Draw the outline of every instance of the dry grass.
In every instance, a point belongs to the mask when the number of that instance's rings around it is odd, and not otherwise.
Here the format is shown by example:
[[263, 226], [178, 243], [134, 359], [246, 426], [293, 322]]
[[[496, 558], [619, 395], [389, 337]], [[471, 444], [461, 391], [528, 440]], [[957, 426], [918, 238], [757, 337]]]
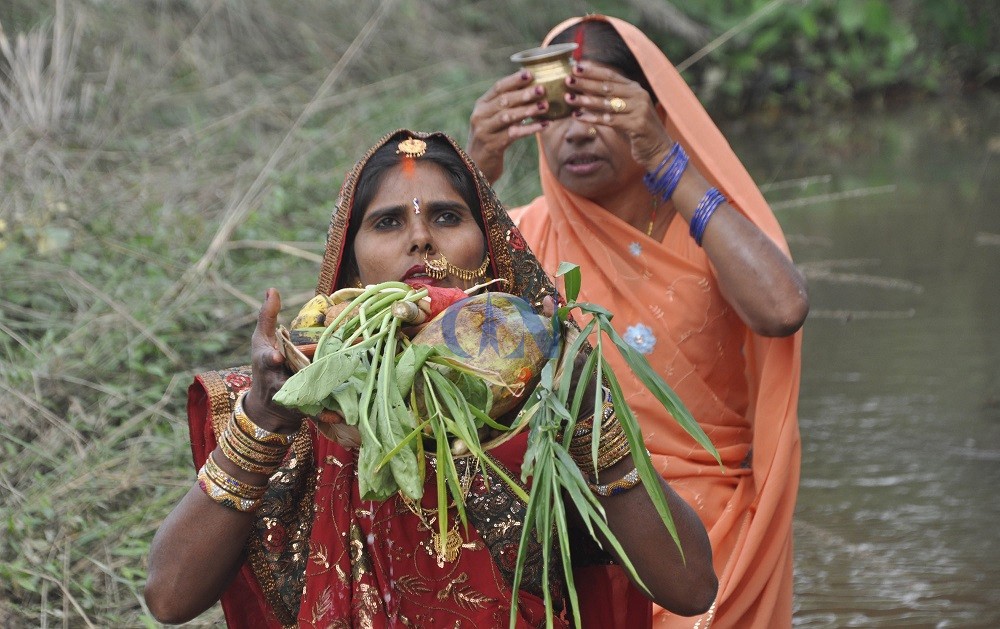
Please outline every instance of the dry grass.
[[[245, 362], [247, 341], [264, 288], [278, 285], [290, 311], [310, 295], [325, 228], [343, 172], [376, 137], [397, 126], [441, 128], [463, 138], [472, 101], [507, 67], [506, 56], [537, 33], [514, 44], [460, 23], [448, 2], [313, 1], [280, 6], [263, 0], [173, 0], [169, 2], [35, 3], [18, 0], [3, 15], [31, 16], [16, 33], [5, 23], [0, 42], [0, 448], [0, 626], [127, 627], [153, 625], [142, 602], [146, 552], [154, 530], [193, 480], [183, 412], [184, 392], [193, 372]], [[469, 6], [461, 19], [489, 23], [481, 7]], [[219, 623], [217, 608], [191, 625]]]

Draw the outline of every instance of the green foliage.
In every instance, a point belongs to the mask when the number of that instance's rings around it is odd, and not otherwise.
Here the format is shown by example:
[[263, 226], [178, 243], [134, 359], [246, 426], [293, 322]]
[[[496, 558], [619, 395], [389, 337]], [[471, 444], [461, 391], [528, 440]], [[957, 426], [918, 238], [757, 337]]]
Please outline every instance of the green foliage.
[[[750, 109], [773, 108], [817, 111], [865, 98], [884, 96], [889, 90], [936, 91], [944, 90], [957, 74], [980, 85], [997, 78], [997, 43], [986, 34], [1000, 25], [1000, 11], [977, 2], [974, 6], [964, 2], [904, 3], [881, 0], [799, 0], [777, 4], [763, 0], [688, 0], [675, 3], [718, 35], [735, 27], [738, 34], [687, 70], [686, 76], [706, 104], [730, 116]], [[675, 39], [664, 38], [660, 41], [673, 59], [683, 59], [697, 51]]]

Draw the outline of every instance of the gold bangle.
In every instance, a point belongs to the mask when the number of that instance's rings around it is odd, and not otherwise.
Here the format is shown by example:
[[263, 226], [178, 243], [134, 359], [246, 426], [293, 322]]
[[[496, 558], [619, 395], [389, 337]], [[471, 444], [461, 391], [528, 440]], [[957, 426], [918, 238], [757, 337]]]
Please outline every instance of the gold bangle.
[[219, 446], [226, 458], [243, 470], [254, 473], [264, 474], [268, 476], [272, 475], [280, 466], [280, 462], [271, 464], [266, 464], [255, 460], [236, 450], [232, 444], [227, 434], [231, 431], [227, 427], [218, 443]]
[[588, 485], [592, 492], [603, 497], [611, 497], [622, 493], [637, 486], [641, 481], [637, 467], [632, 469], [623, 477], [610, 483], [603, 485], [599, 485], [588, 481]]
[[232, 420], [223, 435], [237, 451], [251, 459], [263, 464], [273, 464], [280, 463], [284, 458], [288, 450], [285, 446], [277, 447], [266, 445], [251, 438], [244, 433], [235, 424]]
[[254, 485], [241, 481], [227, 472], [218, 465], [214, 458], [214, 452], [209, 455], [205, 463], [204, 468], [205, 473], [218, 485], [225, 489], [230, 493], [244, 499], [260, 499], [266, 492], [269, 485]]
[[242, 512], [252, 512], [261, 504], [261, 498], [252, 499], [248, 498], [243, 498], [230, 492], [224, 487], [215, 482], [203, 466], [199, 471], [198, 478], [199, 487], [203, 490], [208, 497], [217, 503], [226, 507]]
[[249, 437], [256, 441], [271, 447], [279, 446], [288, 448], [292, 443], [294, 438], [294, 434], [287, 435], [268, 431], [260, 427], [251, 420], [246, 414], [243, 409], [243, 401], [246, 395], [249, 391], [249, 388], [238, 395], [234, 407], [233, 415], [239, 428]]
[[625, 440], [612, 449], [603, 450], [599, 450], [596, 464], [596, 468], [598, 472], [608, 469], [626, 457], [630, 451], [629, 443]]

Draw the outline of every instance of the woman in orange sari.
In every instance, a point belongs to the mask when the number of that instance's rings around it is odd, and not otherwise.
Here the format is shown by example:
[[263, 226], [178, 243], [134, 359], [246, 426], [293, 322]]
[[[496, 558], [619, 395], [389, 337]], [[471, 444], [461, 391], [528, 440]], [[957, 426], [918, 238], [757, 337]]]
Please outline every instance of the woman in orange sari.
[[[614, 18], [590, 14], [555, 26], [544, 43], [578, 42], [581, 53], [566, 84], [572, 116], [552, 121], [537, 115], [548, 109], [543, 90], [532, 86], [530, 72], [519, 72], [499, 80], [477, 103], [471, 119], [469, 152], [493, 182], [502, 174], [504, 150], [517, 138], [538, 134], [542, 196], [513, 214], [525, 238], [548, 271], [564, 260], [579, 264], [584, 272], [581, 299], [609, 305], [622, 336], [649, 359], [682, 399], [719, 450], [721, 467], [680, 430], [637, 379], [622, 378], [629, 402], [642, 426], [647, 446], [662, 476], [694, 507], [709, 531], [720, 589], [712, 609], [693, 620], [654, 607], [655, 627], [789, 627], [792, 609], [792, 520], [799, 478], [800, 449], [797, 413], [800, 361], [800, 329], [809, 308], [804, 279], [792, 263], [781, 229], [759, 190], [694, 95], [662, 52], [635, 26]], [[617, 373], [626, 374], [623, 362], [609, 355]]]
[[[409, 501], [400, 494], [379, 502], [361, 498], [356, 444], [328, 438], [299, 414], [271, 400], [290, 375], [276, 346], [275, 329], [281, 298], [269, 289], [251, 343], [252, 366], [202, 373], [189, 388], [188, 419], [198, 480], [162, 524], [151, 545], [146, 601], [157, 620], [174, 623], [189, 621], [220, 599], [229, 627], [506, 627], [509, 623], [513, 580], [526, 504], [489, 466], [475, 466], [468, 457], [457, 457], [456, 466], [465, 486], [469, 528], [459, 527], [456, 507], [449, 509], [448, 536], [437, 534], [435, 474], [429, 472], [422, 501]], [[459, 147], [447, 136], [400, 131], [383, 137], [347, 175], [330, 228], [316, 292], [324, 295], [346, 286], [412, 279], [433, 287], [466, 289], [489, 278], [503, 280], [504, 289], [538, 308], [551, 310], [557, 292], [478, 170]], [[683, 559], [644, 489], [624, 490], [632, 459], [625, 455], [601, 471], [602, 484], [593, 488], [608, 514], [608, 522], [654, 597], [681, 613], [696, 614], [708, 608], [717, 588], [706, 531], [694, 513], [665, 482], [661, 484], [680, 536]], [[517, 603], [517, 628], [545, 625], [541, 545], [530, 543]], [[581, 600], [583, 626], [627, 629], [649, 625], [648, 617], [630, 617], [598, 600]], [[488, 456], [512, 478], [519, 478], [528, 440], [526, 431], [489, 450]], [[573, 618], [558, 569], [549, 572], [556, 627], [571, 626]], [[574, 561], [600, 565], [609, 562], [581, 528], [571, 539]], [[431, 272], [431, 262], [442, 262], [443, 277]]]

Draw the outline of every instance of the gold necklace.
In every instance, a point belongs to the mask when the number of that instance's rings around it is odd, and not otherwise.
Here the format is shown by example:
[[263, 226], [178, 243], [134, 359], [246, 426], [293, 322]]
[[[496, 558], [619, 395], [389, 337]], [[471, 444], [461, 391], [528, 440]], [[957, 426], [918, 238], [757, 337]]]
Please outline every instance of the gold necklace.
[[[442, 539], [439, 527], [434, 526], [438, 517], [438, 510], [424, 508], [400, 491], [398, 494], [402, 503], [419, 519], [421, 523], [431, 534], [431, 546], [427, 547], [428, 554], [436, 559], [439, 568], [443, 568], [445, 563], [451, 563], [456, 561], [465, 543], [459, 531], [459, 518], [456, 517], [453, 524]], [[470, 489], [474, 474], [465, 474], [460, 481], [463, 502]], [[447, 506], [448, 510], [456, 506], [454, 500]]]
[[655, 196], [652, 199], [652, 207], [648, 227], [646, 232], [648, 237], [652, 237], [653, 230], [657, 212], [658, 206]]

